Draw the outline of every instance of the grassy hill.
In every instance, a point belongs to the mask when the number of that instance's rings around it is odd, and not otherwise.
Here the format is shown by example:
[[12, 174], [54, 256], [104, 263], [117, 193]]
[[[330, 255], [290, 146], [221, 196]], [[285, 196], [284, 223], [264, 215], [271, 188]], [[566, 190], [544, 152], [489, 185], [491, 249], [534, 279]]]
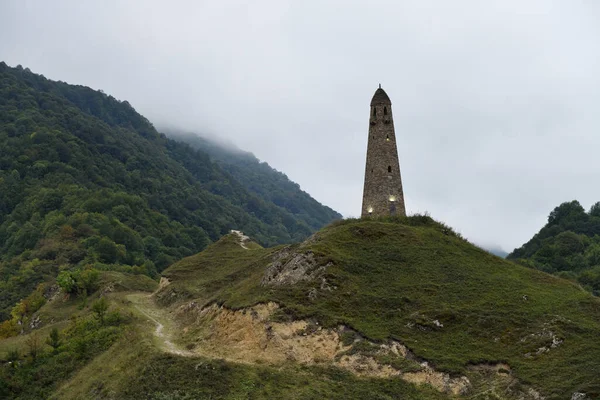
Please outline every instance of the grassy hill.
[[[55, 398], [252, 399], [374, 398], [438, 399], [447, 398], [502, 399], [567, 399], [580, 392], [591, 399], [600, 397], [598, 374], [600, 350], [600, 300], [568, 281], [506, 261], [468, 243], [447, 227], [424, 216], [397, 219], [348, 220], [332, 224], [300, 244], [265, 248], [237, 233], [227, 235], [197, 255], [188, 257], [166, 269], [158, 290], [149, 297], [152, 287], [134, 288], [125, 274], [104, 278], [123, 282], [105, 295], [112, 307], [127, 316], [104, 347], [97, 347], [91, 355], [47, 388]], [[51, 301], [41, 309], [47, 322], [32, 332], [59, 324], [67, 337], [78, 339], [72, 328], [65, 328], [68, 303]], [[27, 353], [26, 336], [0, 343], [0, 355], [7, 359], [12, 345]], [[91, 305], [102, 289], [79, 312], [79, 320], [94, 319]], [[22, 369], [31, 363], [30, 356], [21, 356]], [[75, 351], [66, 343], [63, 351]], [[4, 364], [5, 375], [13, 368]]]
[[[312, 200], [311, 217], [296, 215], [259, 193], [250, 191], [233, 176], [211, 160], [209, 155], [159, 134], [152, 124], [128, 103], [87, 87], [52, 81], [21, 67], [12, 68], [0, 62], [0, 322], [10, 317], [11, 308], [43, 282], [53, 280], [59, 271], [93, 269], [139, 273], [154, 277], [171, 263], [199, 251], [233, 229], [242, 229], [265, 246], [299, 241], [340, 215]], [[260, 180], [278, 185], [271, 176], [257, 171]]]
[[[376, 342], [395, 338], [408, 347], [418, 359], [426, 360], [437, 368], [455, 374], [465, 374], [471, 365], [485, 363], [507, 363], [522, 383], [532, 385], [550, 398], [567, 398], [576, 390], [600, 396], [600, 384], [598, 380], [600, 345], [596, 339], [600, 333], [600, 301], [569, 282], [498, 258], [464, 241], [449, 229], [425, 217], [414, 217], [402, 220], [349, 220], [329, 226], [305, 243], [285, 248], [245, 250], [236, 245], [234, 236], [225, 238], [198, 255], [187, 258], [167, 269], [163, 274], [173, 282], [164, 289], [159, 297], [163, 304], [193, 300], [202, 306], [217, 302], [235, 310], [271, 300], [281, 305], [279, 312], [292, 319], [315, 319], [325, 328], [345, 324]], [[312, 254], [314, 261], [308, 263], [313, 270], [326, 266], [316, 279], [289, 284], [264, 285], [265, 269], [283, 250], [283, 264], [300, 254]]]

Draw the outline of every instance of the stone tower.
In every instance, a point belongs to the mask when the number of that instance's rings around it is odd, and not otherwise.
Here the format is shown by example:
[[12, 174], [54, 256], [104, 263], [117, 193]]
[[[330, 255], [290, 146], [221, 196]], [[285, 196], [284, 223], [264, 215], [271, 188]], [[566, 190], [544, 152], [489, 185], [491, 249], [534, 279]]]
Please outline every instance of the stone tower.
[[367, 153], [362, 208], [362, 217], [395, 215], [402, 216], [406, 215], [394, 126], [390, 99], [380, 84], [371, 101], [370, 108], [370, 120]]

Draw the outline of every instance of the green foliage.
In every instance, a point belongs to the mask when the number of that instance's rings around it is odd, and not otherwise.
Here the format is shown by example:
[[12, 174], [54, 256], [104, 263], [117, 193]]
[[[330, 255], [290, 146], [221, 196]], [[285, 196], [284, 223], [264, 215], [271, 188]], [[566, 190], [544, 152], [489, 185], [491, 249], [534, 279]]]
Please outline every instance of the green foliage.
[[9, 351], [6, 357], [6, 361], [12, 363], [14, 363], [20, 359], [20, 354], [18, 350], [16, 349], [12, 349], [14, 350]]
[[28, 350], [28, 354], [34, 363], [41, 351], [41, 345], [39, 337], [37, 333], [33, 333], [31, 334], [30, 334], [26, 341], [26, 343]]
[[32, 315], [42, 307], [46, 302], [43, 292], [45, 291], [46, 285], [41, 283], [28, 297], [18, 302], [11, 310], [10, 314], [11, 318], [0, 323], [0, 339], [17, 335], [29, 321]]
[[100, 321], [101, 325], [104, 325], [105, 320], [105, 316], [108, 309], [108, 303], [105, 298], [106, 297], [101, 297], [101, 298], [92, 304], [92, 310], [95, 314], [96, 318]]
[[594, 204], [587, 213], [577, 201], [564, 203], [557, 207], [550, 213], [547, 224], [528, 242], [508, 255], [508, 259], [513, 259], [524, 265], [558, 275], [564, 278], [579, 282], [582, 286], [596, 295], [600, 294], [600, 282], [596, 279], [600, 262], [600, 202]]
[[[61, 270], [84, 270], [88, 264], [99, 270], [115, 270], [156, 276], [171, 263], [202, 250], [212, 241], [234, 229], [240, 229], [265, 245], [298, 241], [339, 215], [304, 196], [302, 202], [312, 202], [310, 210], [296, 214], [278, 205], [262, 192], [252, 192], [204, 153], [159, 134], [148, 120], [136, 112], [130, 104], [86, 87], [51, 81], [26, 69], [9, 67], [0, 62], [0, 321], [9, 318], [9, 310], [40, 283], [54, 279]], [[69, 293], [77, 290], [64, 274], [58, 281]], [[319, 216], [308, 223], [307, 211]], [[288, 185], [288, 180], [277, 180], [277, 184]]]
[[80, 291], [88, 294], [92, 293], [96, 291], [98, 287], [99, 276], [99, 272], [94, 269], [84, 269], [77, 274], [76, 280]]
[[63, 333], [53, 328], [46, 342], [52, 347], [54, 351], [43, 351], [42, 344], [36, 332], [31, 334], [26, 339], [27, 359], [22, 359], [16, 350], [7, 354], [6, 361], [12, 362], [0, 364], [0, 397], [15, 399], [31, 399], [48, 398], [58, 385], [87, 363], [97, 355], [105, 351], [122, 336], [124, 319], [120, 319], [117, 324], [102, 324], [95, 318], [84, 317], [73, 318], [68, 328]]
[[59, 332], [57, 328], [53, 328], [50, 333], [46, 340], [46, 344], [47, 344], [52, 347], [55, 354], [62, 343]]
[[56, 278], [57, 283], [64, 293], [71, 294], [79, 294], [85, 297], [86, 296], [93, 293], [98, 289], [99, 277], [99, 270], [91, 268], [80, 270], [73, 270], [61, 271]]
[[57, 277], [57, 283], [64, 293], [74, 293], [78, 290], [78, 286], [73, 272], [69, 271], [61, 271]]

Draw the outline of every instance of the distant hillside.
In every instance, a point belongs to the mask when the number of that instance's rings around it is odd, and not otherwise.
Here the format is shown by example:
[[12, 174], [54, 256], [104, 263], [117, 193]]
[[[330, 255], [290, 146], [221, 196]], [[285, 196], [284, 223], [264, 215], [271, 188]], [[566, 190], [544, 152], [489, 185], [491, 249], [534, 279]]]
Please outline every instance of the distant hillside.
[[306, 223], [311, 229], [318, 230], [325, 224], [333, 220], [343, 218], [340, 214], [328, 207], [322, 205], [301, 189], [297, 183], [293, 182], [284, 174], [272, 168], [266, 162], [262, 162], [251, 153], [227, 146], [193, 134], [187, 134], [176, 132], [167, 132], [167, 135], [174, 139], [187, 143], [194, 148], [205, 152], [224, 170], [230, 174], [250, 192], [286, 210], [296, 218]]
[[525, 265], [577, 281], [583, 286], [595, 294], [600, 295], [600, 202], [594, 204], [587, 213], [579, 202], [575, 201], [566, 202], [555, 208], [549, 215], [547, 224], [525, 244], [508, 255], [508, 259], [516, 260]]
[[339, 216], [330, 209], [313, 202], [314, 217], [301, 213], [297, 216], [265, 197], [250, 191], [233, 176], [211, 160], [207, 154], [159, 134], [148, 120], [136, 112], [130, 104], [89, 88], [52, 81], [21, 67], [12, 68], [0, 62], [0, 320], [7, 318], [11, 307], [40, 283], [56, 276], [59, 270], [108, 269], [140, 273], [154, 276], [174, 261], [197, 252], [232, 229], [242, 229], [264, 245], [295, 242], [307, 237], [318, 227]]

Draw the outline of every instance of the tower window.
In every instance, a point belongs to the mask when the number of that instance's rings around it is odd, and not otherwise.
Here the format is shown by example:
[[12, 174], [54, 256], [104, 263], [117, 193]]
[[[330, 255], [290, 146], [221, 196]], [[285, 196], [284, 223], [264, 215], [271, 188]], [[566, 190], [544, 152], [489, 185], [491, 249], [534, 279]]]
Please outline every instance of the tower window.
[[375, 118], [376, 114], [376, 109], [374, 106], [373, 111], [373, 115]]
[[389, 139], [389, 135], [386, 135], [386, 141], [387, 141], [391, 140]]
[[384, 106], [384, 115], [387, 115], [387, 107]]
[[392, 166], [388, 166], [388, 173], [391, 173], [392, 172], [391, 167]]

